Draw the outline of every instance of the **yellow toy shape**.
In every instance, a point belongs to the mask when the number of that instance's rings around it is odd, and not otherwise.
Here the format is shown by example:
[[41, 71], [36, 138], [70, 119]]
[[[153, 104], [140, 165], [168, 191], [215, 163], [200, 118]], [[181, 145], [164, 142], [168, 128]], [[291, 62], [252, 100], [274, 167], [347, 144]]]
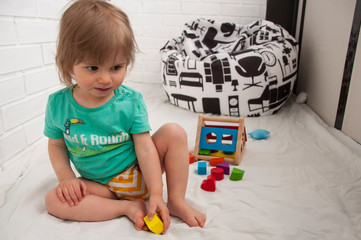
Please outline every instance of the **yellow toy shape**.
[[149, 220], [147, 215], [143, 218], [146, 224], [150, 230], [154, 233], [159, 235], [159, 234], [163, 232], [164, 225], [160, 218], [155, 214], [152, 220]]

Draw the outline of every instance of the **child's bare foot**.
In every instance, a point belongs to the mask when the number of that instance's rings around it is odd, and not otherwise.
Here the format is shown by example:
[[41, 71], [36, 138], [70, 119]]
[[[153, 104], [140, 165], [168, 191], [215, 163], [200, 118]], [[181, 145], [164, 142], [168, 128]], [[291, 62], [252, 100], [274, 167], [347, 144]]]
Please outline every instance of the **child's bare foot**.
[[206, 216], [202, 213], [192, 207], [184, 200], [180, 200], [178, 201], [168, 201], [167, 205], [170, 213], [173, 216], [179, 217], [180, 218], [191, 227], [203, 227], [205, 223], [206, 219]]
[[140, 199], [137, 200], [129, 201], [129, 206], [127, 207], [126, 216], [132, 221], [133, 221], [137, 230], [146, 230], [145, 224], [143, 219], [147, 210], [146, 205], [144, 201]]

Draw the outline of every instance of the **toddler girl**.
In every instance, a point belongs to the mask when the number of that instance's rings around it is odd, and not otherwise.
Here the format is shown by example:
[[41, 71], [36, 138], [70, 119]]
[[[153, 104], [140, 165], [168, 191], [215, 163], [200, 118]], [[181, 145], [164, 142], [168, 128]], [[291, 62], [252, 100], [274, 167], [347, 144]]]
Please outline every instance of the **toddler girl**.
[[[133, 33], [127, 15], [112, 4], [98, 0], [79, 0], [73, 2], [61, 17], [56, 60], [60, 77], [67, 87], [50, 95], [47, 106], [44, 133], [49, 139], [48, 145], [49, 157], [59, 182], [57, 187], [48, 192], [45, 199], [46, 207], [49, 213], [60, 218], [79, 221], [102, 221], [116, 218], [124, 215], [134, 222], [136, 229], [147, 229], [143, 220], [146, 213], [151, 220], [157, 212], [164, 222], [164, 234], [170, 226], [170, 214], [180, 218], [189, 225], [203, 227], [206, 219], [204, 214], [190, 206], [185, 200], [185, 196], [188, 177], [188, 148], [186, 132], [177, 124], [167, 124], [163, 126], [151, 136], [146, 107], [141, 94], [133, 89], [122, 85], [128, 66], [133, 63], [136, 47]], [[168, 198], [166, 205], [162, 198], [162, 172], [166, 172]], [[70, 160], [81, 177], [77, 178], [70, 164]], [[149, 199], [148, 211], [144, 202]]]

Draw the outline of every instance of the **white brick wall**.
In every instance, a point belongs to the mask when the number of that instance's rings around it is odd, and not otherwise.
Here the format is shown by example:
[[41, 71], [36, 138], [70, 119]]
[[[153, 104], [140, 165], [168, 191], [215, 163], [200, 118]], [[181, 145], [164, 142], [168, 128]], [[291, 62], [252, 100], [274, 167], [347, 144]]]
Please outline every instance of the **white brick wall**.
[[[16, 160], [21, 160], [24, 152], [28, 150], [42, 138], [42, 132], [44, 124], [44, 113], [48, 95], [60, 87], [54, 61], [59, 18], [69, 0], [1, 0], [0, 7], [0, 142], [0, 170]], [[117, 0], [111, 0], [112, 3], [120, 7], [129, 15], [136, 37], [141, 52], [137, 56], [136, 63], [132, 71], [127, 75], [128, 81], [160, 83], [160, 66], [159, 49], [171, 38], [179, 36], [185, 22], [201, 17], [244, 24], [260, 18], [264, 18], [266, 9], [266, 0]]]
[[137, 42], [141, 52], [137, 56], [135, 65], [132, 72], [128, 73], [128, 80], [140, 82], [145, 82], [160, 83], [160, 70], [159, 49], [170, 39], [174, 37], [180, 36], [183, 27], [186, 22], [202, 17], [222, 21], [228, 21], [243, 24], [265, 17], [266, 7], [267, 0], [162, 0], [155, 1], [139, 0], [134, 1], [118, 0], [112, 0], [112, 2], [127, 12], [129, 16], [136, 35]]
[[44, 112], [48, 95], [58, 87], [59, 83], [54, 62], [55, 45], [58, 28], [58, 20], [63, 8], [68, 1], [64, 0], [50, 1], [52, 0], [2, 0], [0, 4], [0, 117], [0, 170], [17, 159], [21, 160], [22, 153], [33, 146], [43, 136], [42, 131], [44, 124]]

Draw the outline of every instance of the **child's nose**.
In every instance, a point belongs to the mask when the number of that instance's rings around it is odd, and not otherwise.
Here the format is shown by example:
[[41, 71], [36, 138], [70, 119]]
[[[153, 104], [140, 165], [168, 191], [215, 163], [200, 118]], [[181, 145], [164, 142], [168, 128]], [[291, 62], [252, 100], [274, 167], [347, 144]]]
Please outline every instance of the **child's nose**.
[[111, 81], [111, 77], [109, 73], [104, 73], [100, 75], [98, 79], [98, 82], [104, 84], [110, 83]]

